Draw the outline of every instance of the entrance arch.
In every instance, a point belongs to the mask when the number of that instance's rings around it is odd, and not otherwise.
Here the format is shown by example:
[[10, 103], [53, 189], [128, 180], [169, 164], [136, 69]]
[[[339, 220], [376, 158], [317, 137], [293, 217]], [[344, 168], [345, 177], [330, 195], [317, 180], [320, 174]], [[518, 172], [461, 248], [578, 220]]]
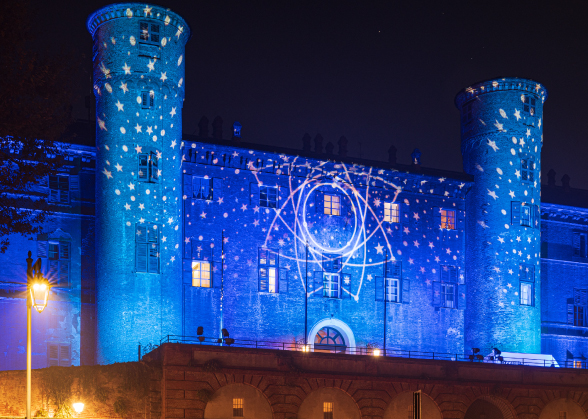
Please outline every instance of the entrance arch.
[[[312, 351], [321, 349], [319, 347], [315, 348], [315, 340], [321, 330], [327, 328], [339, 333], [340, 337], [339, 342], [344, 342], [345, 348], [345, 352], [350, 353], [355, 350], [356, 344], [355, 338], [353, 333], [349, 326], [341, 320], [332, 318], [327, 318], [317, 322], [311, 329], [308, 336], [308, 342], [310, 345]], [[325, 333], [321, 333], [320, 338], [324, 340], [325, 336]], [[337, 333], [332, 336], [336, 337]], [[341, 343], [336, 345], [341, 346]], [[340, 348], [333, 348], [335, 349], [341, 349]], [[328, 342], [328, 335], [327, 340]]]
[[504, 400], [500, 398], [492, 396], [481, 396], [472, 403], [468, 408], [464, 417], [464, 419], [478, 419], [481, 415], [485, 415], [485, 419], [515, 419], [516, 415], [513, 408]]
[[325, 416], [325, 412], [332, 412], [332, 417], [339, 419], [361, 419], [361, 414], [356, 402], [349, 394], [338, 388], [328, 387], [324, 387], [313, 391], [307, 395], [300, 405], [297, 417], [299, 419], [323, 419]]
[[243, 419], [272, 419], [273, 415], [271, 407], [267, 399], [263, 393], [255, 387], [246, 384], [236, 383], [224, 386], [215, 391], [211, 399], [206, 405], [204, 415], [204, 419], [221, 419], [234, 417], [234, 407], [241, 408], [241, 414]]
[[586, 415], [582, 408], [574, 400], [561, 398], [553, 400], [546, 405], [541, 411], [538, 419], [560, 418], [560, 412], [566, 412], [566, 419], [586, 419]]

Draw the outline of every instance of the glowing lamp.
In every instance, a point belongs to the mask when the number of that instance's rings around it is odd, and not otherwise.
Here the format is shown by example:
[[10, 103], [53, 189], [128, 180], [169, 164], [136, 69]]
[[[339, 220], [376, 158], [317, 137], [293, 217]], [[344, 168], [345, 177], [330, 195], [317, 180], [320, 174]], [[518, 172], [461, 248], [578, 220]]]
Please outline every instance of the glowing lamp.
[[44, 310], [47, 305], [50, 286], [46, 283], [35, 283], [29, 288], [31, 297], [32, 306], [40, 313]]
[[310, 350], [310, 346], [308, 345], [303, 345], [302, 350], [304, 352], [309, 352]]
[[76, 413], [79, 414], [83, 411], [84, 407], [84, 403], [80, 402], [75, 402], [77, 403], [73, 403], [73, 407]]
[[379, 356], [381, 355], [381, 351], [378, 349], [374, 349], [373, 351], [373, 355], [375, 356]]

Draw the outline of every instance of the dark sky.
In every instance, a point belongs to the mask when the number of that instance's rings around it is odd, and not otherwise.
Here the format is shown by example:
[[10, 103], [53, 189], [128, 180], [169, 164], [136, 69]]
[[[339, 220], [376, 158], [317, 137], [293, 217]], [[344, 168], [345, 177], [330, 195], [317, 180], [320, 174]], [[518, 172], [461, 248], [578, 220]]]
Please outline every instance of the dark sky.
[[[243, 141], [300, 148], [305, 131], [313, 138], [318, 133], [335, 144], [342, 134], [349, 139], [349, 155], [385, 161], [390, 144], [397, 146], [399, 162], [409, 164], [412, 149], [421, 148], [423, 166], [462, 171], [459, 130], [459, 114], [453, 103], [456, 92], [476, 82], [500, 76], [528, 77], [544, 84], [549, 94], [544, 111], [543, 184], [550, 167], [556, 171], [558, 184], [563, 173], [570, 174], [572, 187], [588, 188], [588, 126], [586, 119], [588, 96], [588, 32], [585, 1], [528, 1], [494, 2], [475, 0], [465, 2], [371, 1], [338, 2], [274, 0], [270, 2], [221, 0], [191, 1], [167, 0], [163, 5], [182, 15], [193, 30], [186, 54], [186, 99], [183, 113], [185, 134], [197, 132], [197, 122], [205, 114], [211, 121], [217, 114], [223, 118], [225, 137], [229, 137], [231, 124], [236, 120], [243, 124]], [[86, 17], [110, 1], [76, 0], [42, 2], [33, 0], [36, 26], [42, 33], [47, 51], [67, 50], [77, 55], [85, 54], [83, 71], [70, 82], [79, 87], [80, 100], [75, 107], [77, 117], [86, 118], [83, 96], [91, 94], [91, 38], [85, 27]]]

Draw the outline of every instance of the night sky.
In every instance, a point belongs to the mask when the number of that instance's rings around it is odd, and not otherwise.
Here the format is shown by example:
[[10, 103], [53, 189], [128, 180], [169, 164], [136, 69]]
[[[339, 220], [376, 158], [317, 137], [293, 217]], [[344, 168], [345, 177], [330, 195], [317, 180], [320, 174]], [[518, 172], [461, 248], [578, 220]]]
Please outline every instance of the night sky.
[[[349, 139], [349, 155], [376, 160], [387, 160], [387, 149], [393, 144], [398, 148], [398, 163], [410, 164], [410, 153], [416, 147], [421, 149], [423, 166], [462, 172], [460, 147], [459, 114], [452, 101], [458, 91], [476, 82], [501, 76], [525, 77], [541, 82], [549, 93], [544, 112], [544, 142], [542, 164], [542, 183], [546, 183], [546, 173], [552, 167], [557, 173], [557, 185], [565, 172], [571, 177], [571, 186], [588, 189], [588, 126], [586, 116], [588, 98], [586, 4], [581, 1], [549, 2], [484, 2], [312, 1], [190, 1], [166, 0], [163, 4], [183, 16], [191, 26], [192, 36], [186, 47], [186, 99], [183, 111], [184, 133], [198, 133], [197, 123], [204, 114], [211, 120], [218, 114], [224, 119], [224, 137], [229, 139], [232, 122], [238, 120], [243, 126], [243, 141], [302, 149], [302, 136], [307, 132], [313, 138], [318, 133], [336, 145], [341, 134]], [[88, 119], [83, 97], [92, 94], [91, 69], [91, 37], [84, 24], [90, 12], [112, 2], [60, 0], [53, 2], [32, 2], [37, 30], [43, 34], [40, 46], [50, 52], [62, 50], [84, 57], [80, 75], [63, 83], [72, 83], [79, 90], [74, 112], [77, 117]]]

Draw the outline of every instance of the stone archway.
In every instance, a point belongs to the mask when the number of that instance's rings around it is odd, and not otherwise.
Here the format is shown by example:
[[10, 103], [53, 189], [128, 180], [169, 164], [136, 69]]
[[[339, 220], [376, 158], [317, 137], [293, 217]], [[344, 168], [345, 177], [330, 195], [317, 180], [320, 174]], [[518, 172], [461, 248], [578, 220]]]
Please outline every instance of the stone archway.
[[[412, 410], [413, 392], [403, 392], [395, 396], [390, 403], [384, 413], [383, 419], [406, 419]], [[433, 399], [425, 393], [422, 393], [421, 402], [421, 414], [422, 418], [431, 419], [442, 419], [442, 414], [439, 408]]]
[[560, 418], [560, 412], [566, 412], [565, 419], [586, 419], [586, 415], [584, 411], [574, 400], [567, 398], [563, 398], [550, 401], [547, 405], [543, 407], [539, 416], [540, 419]]
[[207, 404], [204, 413], [204, 419], [218, 419], [233, 418], [233, 405], [242, 407], [242, 418], [247, 419], [272, 419], [273, 415], [271, 407], [267, 399], [263, 393], [255, 387], [245, 384], [236, 383], [224, 386], [220, 388], [213, 394], [211, 399]]
[[355, 351], [356, 344], [354, 335], [350, 327], [344, 322], [338, 319], [329, 318], [318, 321], [312, 328], [309, 333], [308, 338], [308, 342], [311, 346], [311, 350], [314, 351], [314, 347], [315, 337], [317, 336], [318, 332], [325, 328], [329, 328], [337, 330], [341, 334], [348, 353], [353, 353], [354, 349]]
[[330, 408], [333, 413], [333, 417], [339, 419], [361, 419], [361, 414], [356, 402], [349, 394], [337, 388], [329, 387], [324, 387], [316, 390], [308, 394], [299, 407], [297, 419], [323, 419], [325, 411]]
[[501, 398], [493, 396], [481, 396], [472, 402], [472, 403], [468, 408], [464, 417], [464, 419], [478, 419], [482, 416], [486, 419], [516, 419], [516, 413], [510, 404]]

